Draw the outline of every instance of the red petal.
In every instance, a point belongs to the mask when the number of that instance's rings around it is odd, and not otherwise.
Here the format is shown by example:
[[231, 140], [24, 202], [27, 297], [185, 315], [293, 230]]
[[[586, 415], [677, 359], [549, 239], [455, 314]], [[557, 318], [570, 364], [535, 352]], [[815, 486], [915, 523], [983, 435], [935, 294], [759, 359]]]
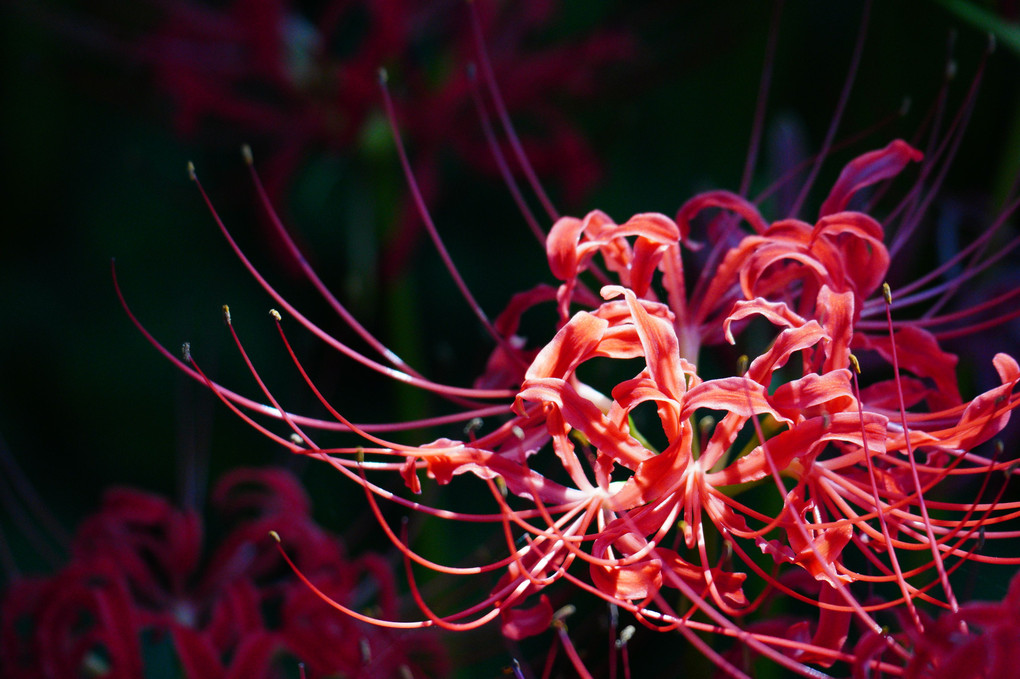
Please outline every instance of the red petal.
[[856, 192], [879, 181], [893, 177], [903, 170], [910, 161], [918, 162], [923, 159], [923, 154], [902, 140], [894, 140], [883, 149], [868, 152], [851, 161], [842, 171], [832, 190], [820, 209], [820, 216], [823, 217], [844, 210]]
[[517, 607], [501, 610], [502, 628], [503, 635], [510, 639], [519, 640], [542, 633], [549, 628], [553, 617], [553, 609], [546, 595], [541, 595], [539, 603], [531, 608], [523, 608]]
[[690, 230], [690, 221], [703, 210], [709, 208], [718, 208], [736, 213], [745, 219], [757, 233], [762, 233], [767, 229], [768, 225], [755, 206], [741, 196], [728, 191], [716, 190], [699, 194], [690, 199], [678, 210], [675, 221], [680, 230], [681, 238], [686, 241]]

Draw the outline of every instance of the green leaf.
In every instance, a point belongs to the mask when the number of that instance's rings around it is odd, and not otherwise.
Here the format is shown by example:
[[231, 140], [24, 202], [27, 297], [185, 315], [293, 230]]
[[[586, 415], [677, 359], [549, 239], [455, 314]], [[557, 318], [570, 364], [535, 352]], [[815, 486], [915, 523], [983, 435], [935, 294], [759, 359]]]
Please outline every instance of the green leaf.
[[936, 0], [948, 10], [974, 27], [993, 35], [998, 43], [1020, 54], [1020, 24], [1011, 23], [990, 11], [965, 0]]

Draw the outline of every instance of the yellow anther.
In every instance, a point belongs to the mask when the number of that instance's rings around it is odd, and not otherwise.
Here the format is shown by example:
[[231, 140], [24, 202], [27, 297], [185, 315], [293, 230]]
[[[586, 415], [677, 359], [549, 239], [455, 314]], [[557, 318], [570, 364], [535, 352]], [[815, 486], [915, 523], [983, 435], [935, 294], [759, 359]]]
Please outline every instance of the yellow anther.
[[187, 171], [190, 179], [194, 181], [196, 178], [196, 172], [195, 167], [193, 162], [188, 161], [187, 166]]
[[282, 318], [281, 314], [275, 309], [271, 309], [268, 314], [277, 322], [281, 322]]
[[882, 291], [886, 304], [891, 305], [892, 303], [892, 295], [890, 286], [887, 282], [883, 282], [882, 287]]
[[244, 160], [248, 165], [253, 165], [253, 156], [251, 147], [247, 144], [243, 144], [241, 148], [241, 152]]
[[710, 432], [714, 428], [716, 421], [714, 417], [710, 415], [706, 415], [698, 420], [698, 428], [700, 432], [704, 434]]
[[859, 375], [861, 372], [860, 366], [858, 360], [855, 355], [851, 354], [849, 356], [849, 361], [855, 373]]
[[272, 537], [277, 543], [281, 543], [281, 539], [279, 534], [274, 530], [270, 530], [269, 533], [270, 537]]
[[230, 310], [228, 305], [224, 304], [222, 307], [223, 317], [224, 315], [224, 320], [227, 325], [231, 325], [231, 319]]
[[737, 376], [744, 376], [749, 368], [749, 358], [746, 354], [739, 356], [737, 364]]

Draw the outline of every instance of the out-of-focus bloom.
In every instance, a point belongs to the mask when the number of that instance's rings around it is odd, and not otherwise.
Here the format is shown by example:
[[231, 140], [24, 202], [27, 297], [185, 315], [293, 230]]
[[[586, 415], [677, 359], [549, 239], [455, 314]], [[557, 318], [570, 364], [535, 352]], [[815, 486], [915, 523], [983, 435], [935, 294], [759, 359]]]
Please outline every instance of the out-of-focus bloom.
[[[577, 204], [599, 180], [603, 171], [587, 140], [563, 112], [562, 104], [593, 99], [599, 91], [599, 80], [635, 55], [635, 42], [618, 30], [600, 30], [569, 41], [538, 48], [562, 6], [542, 0], [518, 2], [476, 2], [469, 8], [386, 0], [303, 3], [296, 0], [232, 0], [226, 3], [152, 1], [110, 18], [83, 15], [44, 19], [59, 34], [71, 24], [70, 38], [114, 57], [111, 69], [143, 69], [177, 132], [210, 145], [250, 143], [261, 153], [267, 191], [277, 204], [283, 204], [308, 161], [330, 154], [360, 158], [357, 173], [377, 162], [385, 127], [376, 85], [381, 66], [398, 76], [401, 88], [394, 105], [414, 154], [414, 165], [424, 197], [431, 201], [449, 193], [441, 166], [451, 152], [472, 171], [497, 176], [501, 170], [489, 150], [472, 101], [472, 79], [463, 67], [471, 62], [492, 73], [501, 85], [500, 111], [513, 116], [526, 132], [508, 143], [517, 145], [532, 167], [525, 170], [556, 178], [556, 188], [569, 204]], [[412, 203], [368, 205], [369, 213], [394, 214], [378, 263], [384, 277], [398, 276], [420, 238], [421, 226]]]
[[[174, 102], [174, 118], [181, 131], [190, 134], [203, 125], [225, 126], [249, 141], [273, 140], [269, 145], [291, 164], [315, 146], [347, 147], [373, 132], [369, 127], [381, 120], [376, 80], [380, 66], [398, 74], [407, 92], [397, 103], [423, 169], [452, 141], [465, 161], [495, 174], [496, 168], [480, 134], [470, 138], [451, 134], [475, 119], [467, 78], [450, 67], [476, 61], [475, 40], [465, 12], [453, 23], [444, 11], [398, 0], [326, 3], [311, 20], [297, 2], [235, 0], [222, 9], [197, 3], [160, 4], [158, 28], [132, 42], [129, 51], [154, 66], [156, 80]], [[595, 72], [630, 53], [630, 42], [617, 32], [600, 31], [572, 44], [559, 44], [542, 50], [525, 48], [559, 10], [554, 4], [531, 0], [511, 6], [480, 2], [476, 11], [508, 111], [535, 124], [522, 142], [538, 170], [565, 179], [567, 194], [575, 200], [591, 185], [598, 168], [589, 146], [550, 101], [591, 97], [596, 91]]]
[[304, 662], [311, 676], [331, 675], [399, 677], [406, 668], [415, 676], [443, 676], [446, 666], [445, 656], [430, 638], [378, 629], [321, 606], [321, 601], [287, 569], [266, 532], [285, 526], [290, 557], [322, 591], [357, 608], [371, 608], [392, 616], [398, 612], [396, 588], [388, 564], [378, 555], [348, 558], [338, 539], [312, 522], [308, 499], [294, 477], [281, 470], [238, 469], [223, 477], [210, 499], [217, 519], [211, 526], [226, 532], [206, 554], [203, 521], [194, 511], [179, 510], [160, 497], [125, 487], [106, 491], [101, 510], [85, 519], [75, 534], [69, 563], [52, 576], [34, 576], [15, 580], [3, 598], [0, 663], [5, 677], [142, 677], [150, 663], [176, 663], [185, 677], [196, 678], [265, 678], [289, 675], [298, 662]]

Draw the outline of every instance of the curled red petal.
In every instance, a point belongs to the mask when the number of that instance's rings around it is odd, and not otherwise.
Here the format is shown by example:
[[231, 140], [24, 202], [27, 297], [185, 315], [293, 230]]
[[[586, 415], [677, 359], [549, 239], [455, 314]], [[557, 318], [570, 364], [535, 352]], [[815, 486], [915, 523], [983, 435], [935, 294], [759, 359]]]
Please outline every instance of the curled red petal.
[[501, 629], [504, 636], [510, 639], [519, 640], [539, 634], [549, 628], [552, 621], [554, 611], [547, 596], [541, 595], [538, 604], [529, 608], [515, 607], [501, 609]]
[[866, 153], [854, 159], [843, 169], [832, 190], [820, 209], [820, 217], [824, 217], [844, 210], [856, 192], [880, 181], [893, 177], [903, 170], [910, 161], [918, 162], [923, 159], [923, 154], [902, 140], [896, 139], [884, 148]]
[[682, 205], [677, 213], [675, 221], [680, 231], [681, 238], [686, 241], [690, 230], [690, 221], [703, 210], [709, 208], [718, 208], [738, 214], [751, 225], [756, 232], [762, 233], [768, 228], [768, 224], [758, 211], [756, 207], [744, 198], [732, 192], [721, 190], [715, 190], [702, 193], [695, 196]]

